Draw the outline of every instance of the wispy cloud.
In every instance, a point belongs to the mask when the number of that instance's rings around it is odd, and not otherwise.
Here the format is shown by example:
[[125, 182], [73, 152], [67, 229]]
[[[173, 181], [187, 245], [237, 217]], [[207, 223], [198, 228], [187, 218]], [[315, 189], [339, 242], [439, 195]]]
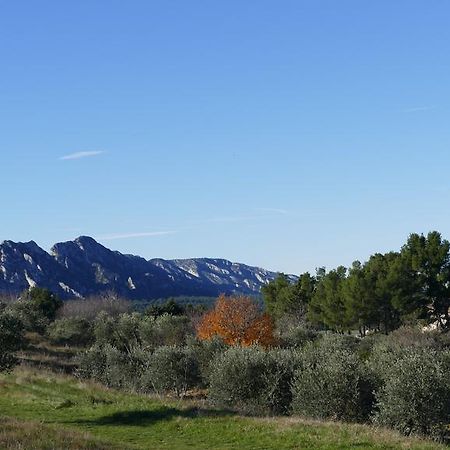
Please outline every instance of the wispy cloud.
[[96, 156], [102, 154], [107, 153], [104, 151], [80, 151], [82, 152], [78, 152], [66, 155], [59, 158], [61, 160], [74, 160], [79, 159]]
[[258, 219], [260, 216], [254, 215], [249, 215], [245, 216], [233, 216], [225, 217], [227, 216], [222, 217], [222, 216], [203, 219], [197, 220], [192, 220], [189, 222], [195, 225], [199, 225], [213, 223], [222, 223], [241, 222], [245, 221]]
[[261, 208], [255, 208], [255, 211], [259, 211], [260, 212], [277, 214], [286, 215], [290, 212], [284, 209], [276, 208], [265, 207]]
[[403, 112], [408, 113], [419, 112], [428, 111], [436, 109], [436, 106], [419, 106], [415, 107], [407, 108], [403, 109]]
[[150, 237], [168, 235], [177, 233], [177, 231], [154, 231], [152, 232], [148, 232], [126, 233], [120, 233], [97, 236], [96, 235], [95, 239], [106, 241], [113, 240], [133, 238], [146, 237]]

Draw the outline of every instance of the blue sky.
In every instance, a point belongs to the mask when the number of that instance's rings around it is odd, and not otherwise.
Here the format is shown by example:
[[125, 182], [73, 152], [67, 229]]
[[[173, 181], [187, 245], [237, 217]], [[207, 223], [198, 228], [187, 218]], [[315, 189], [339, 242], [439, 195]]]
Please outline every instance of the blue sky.
[[0, 136], [2, 212], [0, 219], [0, 239], [33, 240], [47, 249], [55, 242], [89, 234], [111, 248], [148, 257], [220, 257], [282, 271], [297, 273], [324, 265], [330, 268], [357, 259], [364, 260], [373, 252], [400, 248], [409, 233], [437, 229], [450, 239], [450, 26], [450, 3], [446, 1], [363, 1], [359, 0], [259, 1], [150, 1], [79, 0], [75, 2], [0, 0]]

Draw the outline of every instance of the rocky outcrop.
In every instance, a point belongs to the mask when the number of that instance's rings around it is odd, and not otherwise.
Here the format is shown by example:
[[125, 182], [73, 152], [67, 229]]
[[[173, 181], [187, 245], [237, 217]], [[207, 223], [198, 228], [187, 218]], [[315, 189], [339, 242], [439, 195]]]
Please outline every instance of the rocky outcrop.
[[110, 291], [131, 299], [150, 299], [174, 296], [215, 296], [221, 293], [259, 295], [262, 286], [274, 278], [276, 273], [259, 268], [222, 259], [199, 258], [176, 260], [153, 259], [147, 260], [138, 256], [124, 254], [110, 250], [97, 242], [91, 237], [82, 236], [74, 240], [56, 244], [52, 247], [50, 255], [34, 242], [20, 243], [5, 240], [0, 246], [0, 291], [7, 293], [16, 293], [33, 286], [46, 287], [64, 298], [84, 297]]

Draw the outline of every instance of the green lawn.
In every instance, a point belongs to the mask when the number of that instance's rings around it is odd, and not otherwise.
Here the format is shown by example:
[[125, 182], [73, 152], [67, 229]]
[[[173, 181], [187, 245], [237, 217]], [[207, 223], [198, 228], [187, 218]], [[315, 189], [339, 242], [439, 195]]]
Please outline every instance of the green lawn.
[[0, 376], [0, 448], [33, 449], [80, 449], [84, 448], [113, 449], [236, 449], [349, 449], [353, 448], [376, 449], [444, 449], [448, 447], [421, 440], [404, 438], [393, 432], [375, 429], [367, 426], [335, 423], [321, 423], [292, 418], [272, 418], [268, 419], [246, 418], [186, 402], [155, 399], [106, 389], [94, 384], [82, 382], [71, 377], [23, 369], [18, 369], [12, 374]]

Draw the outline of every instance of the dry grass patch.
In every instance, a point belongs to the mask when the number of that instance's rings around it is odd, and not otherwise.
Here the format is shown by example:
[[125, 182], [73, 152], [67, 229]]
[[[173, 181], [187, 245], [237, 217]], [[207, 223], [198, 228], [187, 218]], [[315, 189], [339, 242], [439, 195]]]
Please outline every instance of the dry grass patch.
[[99, 450], [109, 450], [123, 448], [127, 448], [122, 445], [119, 447], [107, 442], [95, 438], [86, 432], [76, 431], [54, 426], [45, 425], [39, 422], [19, 420], [14, 418], [0, 417], [0, 448], [7, 450], [59, 450], [63, 449], [68, 450], [94, 449]]
[[269, 417], [253, 418], [257, 422], [273, 426], [275, 431], [284, 432], [302, 427], [312, 429], [316, 428], [320, 432], [327, 428], [329, 435], [335, 435], [337, 441], [344, 431], [356, 439], [360, 438], [366, 440], [372, 441], [387, 448], [410, 449], [420, 448], [421, 449], [432, 449], [445, 448], [445, 446], [431, 441], [418, 436], [405, 438], [405, 436], [393, 430], [387, 428], [335, 421], [324, 421], [294, 416], [288, 417]]

